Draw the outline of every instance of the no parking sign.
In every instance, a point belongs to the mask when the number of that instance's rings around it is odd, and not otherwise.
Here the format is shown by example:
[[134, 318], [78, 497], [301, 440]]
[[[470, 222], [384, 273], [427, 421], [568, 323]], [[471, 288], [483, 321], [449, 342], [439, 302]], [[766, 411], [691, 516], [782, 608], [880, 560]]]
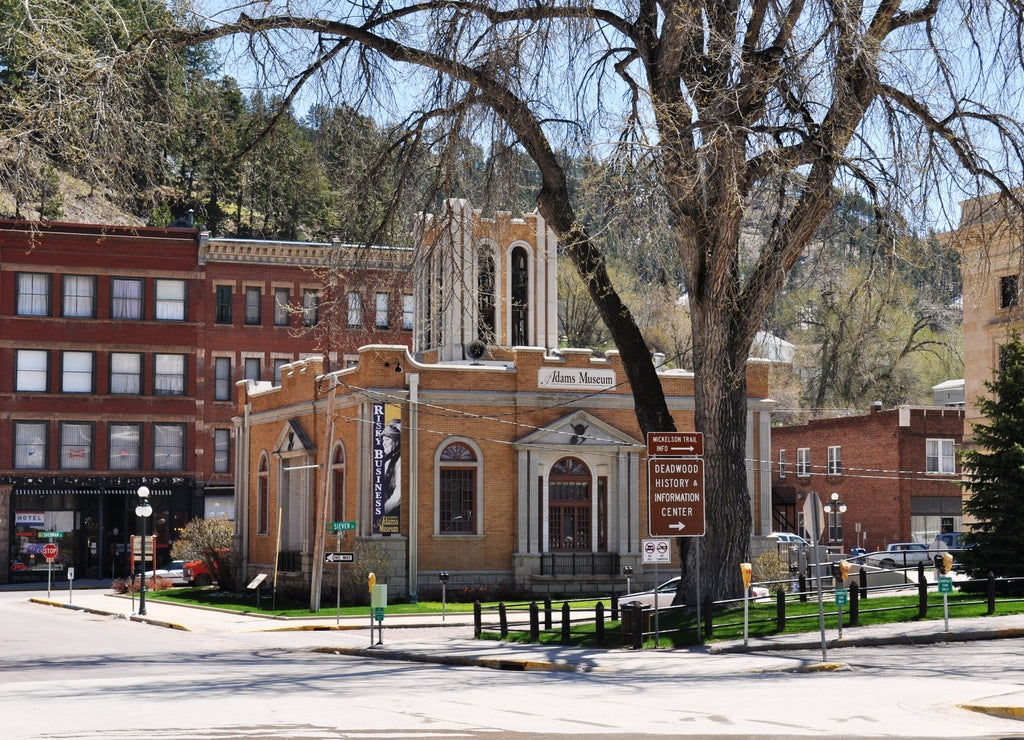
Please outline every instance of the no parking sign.
[[665, 539], [644, 539], [642, 542], [643, 564], [666, 564], [671, 562], [671, 540]]

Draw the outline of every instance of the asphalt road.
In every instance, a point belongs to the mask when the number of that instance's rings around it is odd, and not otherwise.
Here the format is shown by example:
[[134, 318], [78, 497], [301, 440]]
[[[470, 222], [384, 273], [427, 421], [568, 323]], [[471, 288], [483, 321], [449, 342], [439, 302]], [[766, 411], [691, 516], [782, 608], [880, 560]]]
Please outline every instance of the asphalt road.
[[[1024, 691], [1024, 641], [1020, 638], [978, 642], [843, 649], [829, 658], [838, 662], [825, 671], [817, 650], [715, 655], [702, 650], [628, 654], [620, 662], [595, 659], [592, 671], [514, 671], [391, 660], [330, 651], [367, 647], [369, 630], [313, 631], [175, 630], [113, 616], [35, 604], [25, 592], [0, 593], [0, 723], [4, 740], [238, 739], [325, 740], [331, 738], [603, 738], [676, 737], [995, 738], [1024, 737], [1024, 722], [967, 711], [962, 704]], [[442, 653], [448, 639], [454, 652], [468, 642], [450, 628], [384, 630], [387, 643], [421, 645]]]

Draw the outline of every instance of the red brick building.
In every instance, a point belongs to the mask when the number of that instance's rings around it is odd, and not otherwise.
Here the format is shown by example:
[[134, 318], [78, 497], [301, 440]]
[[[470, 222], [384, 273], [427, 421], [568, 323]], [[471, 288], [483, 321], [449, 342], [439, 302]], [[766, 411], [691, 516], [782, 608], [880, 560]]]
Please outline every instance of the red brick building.
[[211, 239], [190, 227], [165, 229], [0, 221], [0, 440], [0, 573], [0, 582], [31, 575], [42, 562], [43, 532], [58, 532], [59, 568], [76, 566], [78, 577], [111, 577], [127, 568], [126, 543], [139, 526], [134, 513], [139, 485], [149, 487], [154, 513], [149, 522], [163, 560], [176, 531], [196, 515], [222, 514], [234, 519], [234, 453], [233, 424], [238, 381], [271, 384], [283, 365], [315, 353], [342, 365], [358, 346], [375, 340], [409, 345], [412, 336], [409, 250]]
[[929, 544], [938, 532], [960, 531], [962, 519], [961, 492], [956, 452], [964, 436], [964, 412], [963, 408], [901, 406], [887, 411], [876, 405], [868, 415], [816, 420], [800, 426], [777, 427], [772, 430], [772, 505], [775, 530], [805, 533], [803, 509], [809, 491], [816, 491], [823, 503], [829, 503], [834, 492], [847, 511], [825, 515], [822, 543], [848, 548], [859, 546], [875, 551], [892, 542], [915, 541]]

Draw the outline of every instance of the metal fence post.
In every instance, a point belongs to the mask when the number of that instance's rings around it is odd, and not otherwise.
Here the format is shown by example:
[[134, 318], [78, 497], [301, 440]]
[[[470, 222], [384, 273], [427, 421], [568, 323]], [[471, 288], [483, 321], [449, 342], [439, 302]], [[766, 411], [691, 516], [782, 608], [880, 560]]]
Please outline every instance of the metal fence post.
[[539, 642], [539, 611], [537, 602], [533, 601], [530, 605], [530, 642]]
[[482, 632], [482, 607], [480, 601], [476, 600], [474, 603], [474, 638], [480, 639]]
[[987, 575], [987, 580], [986, 591], [988, 606], [988, 614], [991, 615], [995, 614], [996, 609], [995, 604], [995, 578], [994, 573], [990, 571]]
[[507, 638], [508, 632], [508, 627], [506, 607], [505, 602], [499, 602], [498, 608], [499, 610], [500, 637], [503, 639]]
[[569, 604], [564, 601], [561, 611], [562, 622], [561, 633], [561, 643], [566, 644], [570, 643], [571, 623], [571, 616]]
[[604, 607], [603, 602], [599, 601], [596, 606], [595, 613], [595, 637], [599, 643], [604, 643], [604, 632], [605, 624]]
[[779, 588], [776, 592], [776, 628], [777, 632], [784, 632], [786, 625], [786, 596], [784, 588]]
[[927, 615], [928, 604], [927, 599], [927, 582], [924, 575], [924, 562], [918, 562], [918, 585], [919, 607], [919, 618], [924, 619]]

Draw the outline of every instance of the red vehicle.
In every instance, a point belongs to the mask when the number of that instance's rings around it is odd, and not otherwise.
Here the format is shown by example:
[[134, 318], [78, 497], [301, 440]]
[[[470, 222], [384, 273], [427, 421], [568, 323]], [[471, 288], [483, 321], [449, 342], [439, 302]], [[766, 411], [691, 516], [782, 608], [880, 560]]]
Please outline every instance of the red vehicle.
[[191, 586], [208, 586], [212, 584], [214, 580], [214, 575], [205, 564], [203, 560], [200, 559], [187, 562], [182, 566], [183, 579]]

